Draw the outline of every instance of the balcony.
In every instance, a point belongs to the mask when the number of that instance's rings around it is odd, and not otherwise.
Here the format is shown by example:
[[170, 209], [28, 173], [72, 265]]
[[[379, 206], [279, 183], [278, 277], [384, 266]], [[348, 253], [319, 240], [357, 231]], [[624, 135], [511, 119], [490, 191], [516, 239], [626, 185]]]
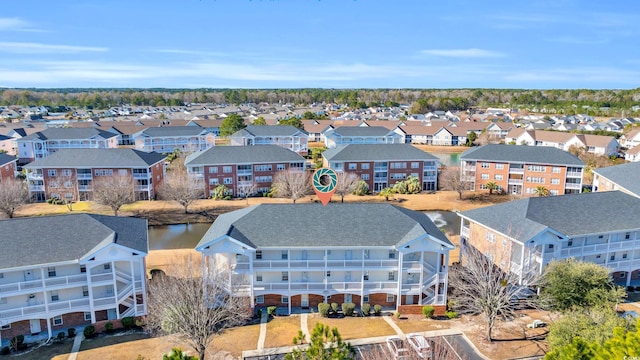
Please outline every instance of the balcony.
[[390, 291], [397, 290], [398, 284], [396, 281], [365, 281], [364, 284], [364, 289], [369, 291], [374, 290], [383, 290]]
[[63, 301], [52, 302], [48, 304], [49, 311], [67, 310], [68, 309], [83, 308], [83, 307], [88, 309], [89, 303], [89, 298], [84, 298], [80, 299]]
[[150, 190], [150, 186], [148, 185], [136, 185], [135, 187], [135, 191], [148, 191]]
[[462, 226], [461, 229], [461, 236], [464, 236], [468, 238], [470, 234], [470, 230], [469, 227]]
[[565, 186], [566, 189], [581, 189], [581, 184], [573, 183], [566, 183]]
[[561, 249], [560, 255], [562, 258], [586, 255], [598, 254], [602, 254], [606, 253], [609, 247], [609, 244], [605, 243], [604, 244], [590, 245], [580, 247]]
[[113, 273], [109, 272], [107, 273], [97, 274], [91, 275], [91, 280], [92, 284], [103, 282], [112, 282], [114, 278]]
[[90, 173], [78, 173], [77, 175], [77, 179], [80, 180], [88, 180], [92, 179], [92, 174]]
[[291, 268], [301, 269], [316, 268], [324, 268], [325, 264], [325, 261], [320, 259], [316, 259], [318, 260], [291, 260], [290, 265]]
[[27, 180], [43, 180], [43, 175], [42, 173], [28, 172], [27, 175]]
[[319, 291], [325, 290], [325, 284], [322, 282], [292, 282], [290, 288], [292, 290], [307, 290], [311, 291], [316, 290], [321, 290]]
[[567, 177], [576, 177], [581, 178], [583, 174], [581, 173], [583, 172], [567, 171]]
[[44, 191], [44, 186], [42, 185], [29, 185], [28, 188], [28, 190], [32, 192], [35, 191]]
[[78, 185], [78, 190], [81, 191], [89, 191], [93, 190], [92, 186], [88, 185]]
[[374, 168], [374, 172], [386, 172], [388, 169], [388, 167], [386, 166], [375, 166]]
[[239, 176], [247, 176], [252, 175], [252, 171], [250, 170], [237, 170], [236, 175]]
[[115, 300], [116, 300], [115, 296], [108, 296], [106, 297], [94, 299], [93, 304], [96, 307], [104, 306], [111, 307], [115, 307]]
[[512, 178], [508, 179], [508, 185], [523, 185], [523, 180], [521, 179], [510, 179]]
[[509, 169], [509, 173], [518, 174], [524, 174], [524, 168], [517, 168], [510, 167]]
[[52, 277], [44, 279], [39, 279], [28, 281], [18, 282], [0, 285], [0, 295], [5, 296], [13, 295], [14, 293], [33, 292], [36, 290], [42, 291], [43, 287], [47, 287], [47, 290], [51, 289], [60, 288], [71, 286], [80, 286], [87, 283], [87, 278], [85, 274], [74, 275], [57, 277]]
[[289, 261], [287, 260], [255, 260], [253, 264], [254, 269], [261, 269], [284, 268], [288, 268], [289, 266]]
[[52, 277], [45, 280], [45, 285], [47, 288], [62, 287], [69, 285], [74, 285], [79, 286], [77, 285], [83, 284], [87, 282], [87, 278], [85, 274], [81, 274], [77, 275], [74, 275], [62, 277]]
[[342, 291], [348, 291], [350, 290], [355, 291], [359, 291], [362, 287], [362, 283], [360, 282], [328, 282], [327, 285], [327, 290]]
[[143, 173], [135, 173], [134, 171], [133, 176], [133, 178], [136, 179], [149, 179], [150, 177], [150, 173], [147, 172]]

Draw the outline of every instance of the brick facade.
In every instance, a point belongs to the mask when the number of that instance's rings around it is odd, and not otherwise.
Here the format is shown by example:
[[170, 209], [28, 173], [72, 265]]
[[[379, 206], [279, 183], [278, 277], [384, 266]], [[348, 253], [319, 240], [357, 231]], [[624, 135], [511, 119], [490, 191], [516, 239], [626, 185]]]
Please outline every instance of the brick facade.
[[[51, 326], [52, 336], [56, 336], [58, 332], [71, 327], [86, 326], [91, 324], [91, 322], [84, 319], [84, 312], [73, 312], [75, 313], [63, 314], [62, 317], [62, 324], [56, 326], [51, 319]], [[2, 339], [9, 339], [17, 335], [29, 335], [31, 330], [29, 320], [22, 321], [19, 321], [11, 324], [11, 329], [0, 331]], [[47, 320], [43, 319], [40, 319], [40, 323], [41, 333], [47, 333]]]
[[11, 179], [15, 179], [16, 167], [16, 161], [13, 161], [8, 163], [0, 165], [0, 183], [6, 180]]
[[[421, 305], [401, 305], [398, 309], [398, 313], [403, 314], [421, 315], [423, 306]], [[434, 316], [445, 316], [446, 310], [447, 310], [445, 305], [429, 305], [434, 307], [435, 311], [434, 312]]]
[[[259, 304], [254, 300], [255, 308], [265, 308], [270, 306], [287, 307], [290, 305], [282, 302], [282, 296], [275, 294], [265, 294], [263, 303]], [[372, 307], [375, 305], [379, 305], [387, 307], [391, 306], [395, 308], [396, 302], [396, 298], [394, 295], [394, 301], [390, 302], [387, 301], [387, 294], [381, 293], [369, 294], [369, 303]], [[309, 294], [309, 308], [317, 308], [318, 304], [325, 302], [324, 295]], [[344, 302], [344, 294], [333, 294], [327, 297], [327, 304], [336, 303], [340, 305]], [[289, 298], [292, 307], [301, 307], [301, 295], [295, 295]], [[359, 307], [361, 303], [361, 296], [352, 293], [352, 302]], [[418, 296], [414, 296], [414, 301], [418, 302]]]

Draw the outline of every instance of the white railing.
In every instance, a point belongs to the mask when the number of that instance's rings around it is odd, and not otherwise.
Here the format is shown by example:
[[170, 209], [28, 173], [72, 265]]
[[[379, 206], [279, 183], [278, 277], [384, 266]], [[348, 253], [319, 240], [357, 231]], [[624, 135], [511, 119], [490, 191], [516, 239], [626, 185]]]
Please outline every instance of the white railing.
[[126, 282], [130, 282], [132, 279], [131, 275], [128, 274], [121, 271], [116, 270], [115, 272], [118, 277], [122, 279], [124, 279], [120, 281]]
[[622, 240], [624, 241], [615, 242], [611, 242], [609, 245], [609, 250], [623, 250], [632, 249], [638, 247], [640, 247], [640, 240]]
[[134, 171], [133, 176], [133, 178], [136, 179], [148, 179], [150, 177], [150, 173], [135, 173]]
[[145, 311], [145, 309], [144, 304], [140, 304], [136, 305], [136, 314], [140, 315], [144, 313]]
[[426, 269], [431, 270], [429, 271], [434, 273], [436, 272], [436, 268], [431, 264], [426, 261], [423, 262], [423, 267]]
[[231, 265], [231, 269], [234, 270], [248, 270], [249, 268], [249, 263], [247, 262], [243, 262], [241, 263], [236, 263]]
[[634, 260], [628, 260], [612, 261], [608, 261], [607, 263], [607, 267], [612, 268], [634, 268], [634, 269], [640, 266], [640, 259], [636, 259]]
[[511, 272], [515, 274], [520, 275], [521, 271], [521, 265], [514, 262], [511, 262], [510, 269]]
[[28, 187], [29, 191], [44, 191], [44, 186], [42, 185], [29, 185]]
[[130, 295], [133, 288], [133, 284], [129, 284], [123, 289], [119, 292], [118, 291], [117, 301], [119, 304], [123, 300]]
[[585, 255], [599, 253], [605, 253], [610, 245], [604, 242], [604, 244], [590, 245], [579, 247], [567, 249], [562, 249], [560, 253], [561, 257], [565, 257]]
[[49, 311], [56, 310], [71, 309], [81, 307], [85, 307], [89, 305], [89, 299], [87, 298], [83, 298], [85, 299], [80, 299], [64, 301], [53, 302], [48, 304]]
[[524, 168], [512, 168], [510, 167], [509, 169], [509, 173], [523, 174], [524, 172]]
[[14, 318], [18, 317], [31, 316], [35, 314], [44, 313], [46, 312], [46, 306], [43, 304], [39, 304], [37, 305], [33, 305], [16, 309], [8, 310], [4, 311], [0, 311], [0, 318], [5, 319]]
[[364, 289], [371, 290], [396, 290], [398, 285], [396, 281], [365, 281], [364, 284]]
[[508, 179], [508, 184], [513, 185], [523, 185], [523, 183], [524, 181], [520, 179]]
[[129, 307], [125, 312], [121, 313], [121, 317], [131, 317], [135, 315], [135, 308], [133, 307]]
[[78, 275], [74, 275], [62, 277], [52, 277], [45, 280], [45, 286], [50, 287], [61, 286], [73, 284], [86, 283], [87, 279], [85, 274]]
[[468, 237], [470, 233], [470, 228], [468, 227], [463, 226], [462, 228], [461, 226], [461, 235], [464, 236]]
[[252, 175], [252, 171], [250, 170], [237, 170], [236, 175], [239, 176], [245, 176]]
[[76, 175], [78, 180], [88, 180], [92, 179], [92, 174], [90, 173], [79, 173]]
[[148, 185], [136, 185], [135, 187], [135, 191], [146, 191], [150, 190], [150, 186]]
[[115, 305], [115, 297], [113, 296], [109, 296], [111, 297], [107, 297], [95, 299], [94, 300], [93, 302], [94, 306], [114, 305]]
[[92, 190], [92, 186], [86, 185], [78, 185], [78, 190], [83, 191]]
[[571, 183], [565, 183], [565, 188], [568, 189], [581, 189], [581, 184]]
[[403, 271], [412, 270], [420, 270], [422, 269], [421, 262], [419, 261], [403, 261], [402, 267]]
[[111, 281], [113, 280], [113, 275], [110, 271], [109, 273], [98, 274], [94, 275], [91, 276], [91, 282], [94, 283], [100, 282]]
[[41, 279], [36, 280], [20, 282], [5, 284], [0, 285], [0, 294], [4, 293], [15, 292], [28, 291], [32, 291], [43, 287], [43, 283]]
[[324, 290], [325, 288], [325, 284], [321, 282], [292, 282], [290, 288], [290, 289], [295, 290]]
[[328, 282], [327, 285], [327, 289], [332, 289], [338, 291], [354, 290], [358, 290], [362, 288], [362, 283], [360, 282]]
[[253, 264], [254, 269], [255, 268], [284, 268], [288, 267], [288, 260], [255, 260]]
[[430, 286], [438, 281], [438, 274], [433, 274], [425, 280], [423, 282], [422, 286], [425, 287], [430, 287]]
[[327, 260], [327, 267], [331, 268], [340, 267], [361, 267], [364, 260], [360, 259], [352, 260], [354, 259], [350, 260]]
[[290, 267], [293, 268], [315, 268], [324, 267], [325, 265], [325, 261], [323, 260], [314, 259], [312, 260], [291, 260], [290, 263]]
[[368, 268], [379, 267], [397, 267], [398, 265], [398, 260], [394, 259], [382, 259], [378, 260], [372, 259], [368, 259], [364, 260], [364, 266]]
[[27, 179], [30, 180], [43, 180], [43, 174], [41, 173], [27, 173]]
[[580, 172], [568, 171], [567, 173], [567, 177], [582, 177], [582, 172]]

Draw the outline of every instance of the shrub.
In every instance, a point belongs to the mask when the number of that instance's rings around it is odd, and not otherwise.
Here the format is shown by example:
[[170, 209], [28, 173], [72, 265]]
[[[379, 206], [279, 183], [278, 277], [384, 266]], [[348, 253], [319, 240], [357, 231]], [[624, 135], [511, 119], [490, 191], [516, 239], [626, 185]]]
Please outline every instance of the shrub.
[[276, 314], [277, 307], [275, 306], [269, 306], [268, 308], [267, 306], [267, 311], [268, 315], [273, 316], [277, 315]]
[[10, 352], [11, 351], [9, 347], [7, 346], [0, 348], [0, 355], [8, 355]]
[[170, 353], [166, 354], [163, 355], [162, 359], [165, 360], [197, 360], [197, 357], [188, 355], [187, 353], [183, 352], [181, 348], [174, 347]]
[[381, 305], [377, 304], [375, 305], [374, 306], [374, 314], [376, 315], [380, 315], [381, 313], [382, 308]]
[[342, 306], [342, 311], [345, 316], [352, 316], [354, 312], [355, 308], [355, 304], [353, 303], [343, 303]]
[[256, 314], [258, 318], [261, 318], [262, 317], [262, 313], [263, 313], [262, 309], [258, 309], [257, 312], [257, 314]]
[[396, 311], [394, 314], [394, 315], [396, 318], [400, 318], [401, 316], [400, 312]]
[[458, 316], [457, 312], [453, 311], [446, 311], [445, 315], [446, 315], [448, 319], [453, 319], [457, 317]]
[[368, 316], [371, 310], [371, 307], [369, 303], [363, 303], [361, 308], [364, 316]]
[[326, 303], [319, 303], [318, 306], [318, 311], [321, 315], [323, 317], [328, 317], [329, 315], [330, 309], [330, 305]]
[[107, 322], [105, 325], [105, 330], [108, 334], [109, 333], [113, 332], [114, 326], [112, 322]]
[[22, 335], [18, 335], [10, 339], [10, 348], [16, 351], [22, 350], [26, 348], [26, 344], [24, 344], [24, 336]]
[[76, 329], [74, 328], [69, 328], [67, 332], [67, 337], [70, 338], [74, 338], [76, 335]]
[[64, 340], [64, 339], [66, 335], [66, 333], [62, 331], [57, 334], [57, 339], [60, 341]]
[[123, 317], [121, 321], [123, 328], [128, 329], [134, 326], [135, 325], [135, 321], [133, 317]]
[[85, 327], [83, 331], [84, 337], [88, 339], [94, 337], [95, 335], [95, 327], [91, 325], [90, 325], [86, 327]]
[[423, 306], [422, 308], [422, 312], [426, 319], [427, 318], [432, 318], [434, 314], [435, 310], [436, 309], [432, 306]]
[[331, 308], [333, 312], [333, 313], [337, 314], [338, 312], [339, 307], [337, 303], [333, 303], [331, 304]]

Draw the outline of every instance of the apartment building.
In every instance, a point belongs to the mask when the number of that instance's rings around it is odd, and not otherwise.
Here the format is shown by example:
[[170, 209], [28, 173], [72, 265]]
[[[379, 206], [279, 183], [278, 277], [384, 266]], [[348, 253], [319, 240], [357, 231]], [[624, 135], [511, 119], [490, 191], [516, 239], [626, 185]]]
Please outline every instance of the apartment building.
[[391, 187], [397, 182], [405, 180], [409, 176], [413, 176], [419, 179], [424, 191], [435, 191], [437, 187], [437, 178], [438, 158], [409, 144], [352, 144], [329, 149], [323, 152], [323, 165], [339, 172], [351, 172], [356, 174], [367, 183], [371, 191], [377, 192], [387, 187]]
[[518, 145], [553, 147], [567, 151], [573, 146], [580, 148], [585, 148], [587, 152], [599, 155], [608, 155], [617, 152], [619, 144], [615, 137], [586, 134], [579, 134], [567, 132], [538, 130], [528, 130], [522, 128], [516, 129], [509, 132], [505, 139], [505, 143], [510, 143]]
[[470, 189], [474, 191], [486, 190], [488, 181], [495, 183], [501, 191], [511, 194], [523, 196], [531, 196], [536, 194], [536, 188], [542, 186], [547, 189], [550, 195], [559, 195], [577, 193], [581, 193], [584, 163], [574, 155], [556, 148], [506, 145], [487, 145], [480, 147], [475, 147], [462, 153], [460, 157], [460, 164], [461, 177], [470, 183]]
[[334, 148], [340, 145], [357, 144], [401, 144], [405, 143], [405, 135], [402, 131], [395, 129], [390, 129], [380, 126], [340, 126], [335, 128], [331, 127], [327, 128], [324, 132], [325, 144], [326, 148]]
[[618, 190], [640, 198], [640, 162], [633, 162], [615, 166], [593, 169], [593, 176], [592, 191], [595, 192]]
[[0, 183], [6, 180], [11, 179], [16, 179], [16, 168], [17, 158], [13, 156], [2, 153], [0, 153]]
[[238, 131], [230, 136], [230, 144], [237, 146], [270, 145], [274, 145], [282, 147], [304, 156], [308, 154], [308, 146], [309, 136], [307, 132], [290, 125], [283, 126], [279, 125], [265, 126], [250, 125], [243, 129]]
[[389, 204], [330, 204], [325, 207], [319, 204], [262, 204], [220, 215], [196, 247], [203, 257], [205, 285], [215, 272], [222, 271], [229, 274], [229, 283], [236, 285], [233, 295], [252, 297], [252, 307], [283, 306], [291, 313], [292, 307], [313, 308], [322, 302], [335, 303], [351, 302], [359, 306], [365, 303], [396, 308], [402, 305], [446, 305], [448, 262], [449, 253], [454, 247], [446, 237], [425, 214]]
[[109, 177], [122, 176], [130, 178], [135, 196], [137, 200], [150, 200], [155, 198], [159, 187], [163, 182], [165, 174], [165, 155], [154, 152], [149, 153], [133, 149], [120, 149], [71, 149], [61, 150], [45, 158], [40, 158], [24, 166], [29, 190], [33, 201], [44, 201], [51, 198], [65, 199], [71, 201], [78, 201], [93, 200], [93, 191], [95, 182]]
[[192, 152], [205, 150], [211, 147], [215, 146], [215, 134], [212, 133], [198, 126], [163, 126], [161, 127], [149, 127], [131, 136], [135, 144], [135, 148], [142, 151], [164, 153], [170, 153], [176, 150], [183, 152]]
[[21, 163], [26, 163], [36, 159], [45, 157], [61, 149], [93, 149], [118, 148], [118, 135], [110, 132], [93, 128], [48, 128], [17, 139], [18, 152], [18, 156]]
[[145, 315], [147, 310], [145, 275], [145, 257], [148, 252], [147, 221], [143, 219], [87, 214], [71, 214], [67, 215], [11, 219], [0, 221], [0, 246], [3, 250], [0, 254], [0, 344], [6, 345], [12, 336], [38, 334], [44, 331], [51, 337], [59, 331], [71, 327], [87, 325], [98, 321]]
[[275, 145], [255, 145], [253, 146], [222, 146], [214, 147], [204, 151], [191, 154], [185, 159], [185, 165], [190, 175], [203, 180], [205, 188], [204, 193], [212, 196], [215, 189], [221, 183], [229, 189], [229, 195], [236, 196], [246, 196], [258, 193], [269, 193], [275, 174], [279, 171], [294, 169], [304, 170], [305, 159], [297, 153], [286, 148]]
[[571, 258], [599, 264], [608, 268], [616, 281], [630, 285], [633, 280], [639, 283], [640, 255], [640, 199], [619, 191], [610, 191], [569, 195], [553, 197], [534, 197], [458, 213], [462, 220], [460, 247], [471, 246], [494, 260], [495, 264], [505, 271], [511, 271], [519, 276], [521, 284], [525, 284], [529, 273], [540, 274], [551, 260]]

